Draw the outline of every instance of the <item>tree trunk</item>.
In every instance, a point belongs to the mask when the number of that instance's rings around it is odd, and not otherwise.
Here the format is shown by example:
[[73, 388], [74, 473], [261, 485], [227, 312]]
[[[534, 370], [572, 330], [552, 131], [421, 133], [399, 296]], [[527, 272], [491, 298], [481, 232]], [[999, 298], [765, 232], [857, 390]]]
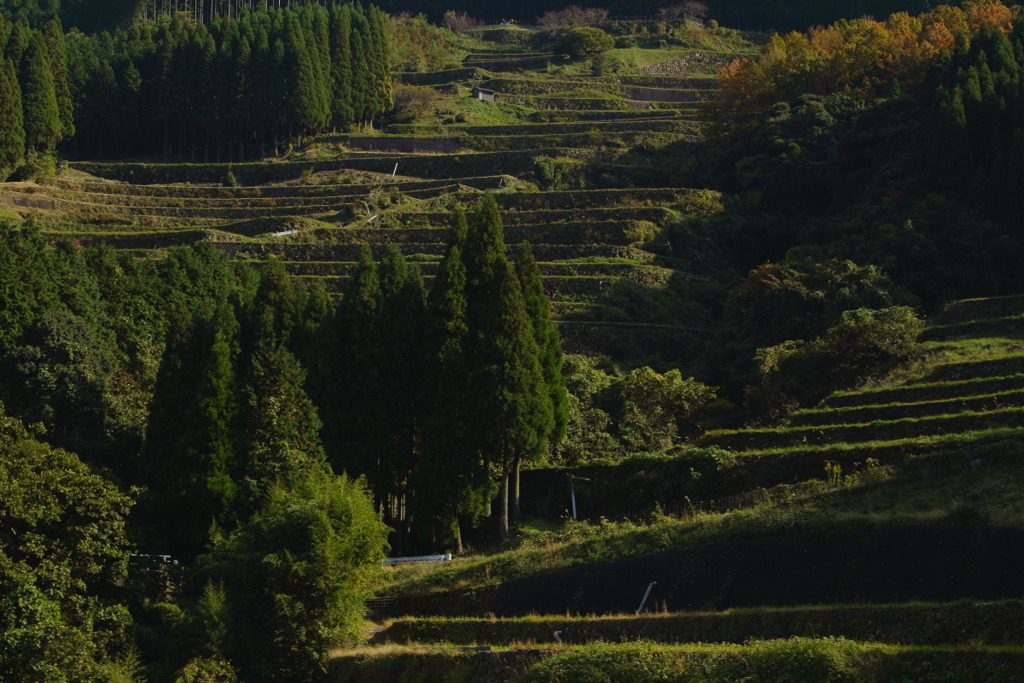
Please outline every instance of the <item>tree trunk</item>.
[[509, 474], [506, 470], [502, 477], [501, 491], [499, 532], [501, 540], [507, 540], [509, 536]]
[[521, 462], [517, 457], [514, 464], [513, 474], [514, 475], [511, 506], [511, 515], [513, 519], [517, 519], [521, 516], [520, 495], [520, 478]]
[[453, 520], [451, 526], [451, 532], [453, 537], [454, 551], [457, 555], [463, 553], [463, 547], [459, 517], [456, 515]]

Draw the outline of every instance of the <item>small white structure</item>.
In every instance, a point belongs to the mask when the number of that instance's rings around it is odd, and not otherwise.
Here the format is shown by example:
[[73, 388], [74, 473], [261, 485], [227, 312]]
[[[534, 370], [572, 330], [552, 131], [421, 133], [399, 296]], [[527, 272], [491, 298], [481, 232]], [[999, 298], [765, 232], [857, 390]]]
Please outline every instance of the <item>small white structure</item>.
[[472, 91], [472, 97], [479, 100], [486, 101], [496, 101], [497, 95], [495, 91], [479, 87], [474, 87]]

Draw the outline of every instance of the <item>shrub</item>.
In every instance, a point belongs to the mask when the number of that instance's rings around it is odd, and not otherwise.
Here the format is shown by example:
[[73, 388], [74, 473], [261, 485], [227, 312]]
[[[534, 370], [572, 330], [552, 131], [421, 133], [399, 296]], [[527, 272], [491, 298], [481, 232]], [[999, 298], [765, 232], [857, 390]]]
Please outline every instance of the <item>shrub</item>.
[[850, 388], [862, 382], [889, 364], [906, 359], [916, 350], [918, 338], [925, 325], [909, 307], [897, 306], [878, 310], [861, 308], [844, 312], [840, 323], [823, 335], [809, 342], [789, 340], [775, 346], [759, 349], [755, 356], [761, 383], [759, 388], [748, 394], [748, 408], [756, 408], [756, 412], [771, 413], [795, 402], [805, 405], [816, 402], [836, 390]]
[[502, 27], [484, 31], [481, 36], [483, 40], [504, 45], [522, 45], [528, 42], [533, 34], [528, 30], [516, 27]]
[[601, 23], [608, 19], [608, 10], [601, 8], [586, 8], [573, 4], [561, 10], [547, 12], [538, 18], [538, 25], [544, 27], [583, 26]]
[[471, 29], [479, 27], [484, 23], [480, 20], [472, 17], [465, 12], [457, 12], [453, 10], [449, 10], [444, 13], [443, 18], [444, 25], [450, 30], [457, 33], [463, 33]]
[[412, 121], [429, 110], [438, 99], [438, 93], [431, 87], [396, 84], [393, 89], [393, 107], [391, 117], [394, 122], [402, 123]]
[[570, 29], [564, 33], [559, 42], [560, 47], [557, 51], [566, 53], [575, 58], [580, 58], [605, 52], [614, 46], [614, 39], [602, 30], [594, 27], [578, 27]]
[[584, 163], [570, 159], [539, 156], [534, 158], [534, 171], [537, 182], [541, 189], [547, 191], [561, 191], [581, 189], [585, 187], [584, 173], [586, 168]]

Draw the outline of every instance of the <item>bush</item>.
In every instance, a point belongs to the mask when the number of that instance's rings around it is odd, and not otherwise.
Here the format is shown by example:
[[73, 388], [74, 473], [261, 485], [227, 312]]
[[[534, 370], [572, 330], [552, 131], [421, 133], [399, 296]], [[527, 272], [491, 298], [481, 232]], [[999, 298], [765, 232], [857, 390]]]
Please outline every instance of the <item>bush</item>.
[[432, 87], [396, 84], [393, 89], [393, 107], [391, 115], [392, 122], [401, 123], [411, 122], [419, 116], [427, 112], [438, 100], [438, 93]]
[[580, 58], [601, 53], [611, 49], [614, 45], [614, 39], [602, 30], [594, 27], [579, 27], [570, 29], [564, 33], [559, 42], [560, 47], [557, 51], [566, 53], [575, 58]]
[[563, 158], [555, 158], [543, 156], [534, 157], [534, 173], [539, 187], [545, 191], [561, 191], [582, 189], [586, 186], [584, 174], [587, 166], [582, 162]]
[[748, 393], [748, 407], [762, 413], [778, 412], [794, 402], [805, 405], [815, 403], [836, 390], [852, 388], [889, 364], [907, 359], [917, 348], [917, 340], [925, 325], [909, 307], [898, 306], [877, 310], [861, 308], [844, 312], [841, 322], [824, 335], [809, 342], [789, 340], [775, 346], [759, 349], [755, 357], [761, 382], [760, 387]]
[[547, 49], [553, 52], [567, 55], [571, 58], [577, 59], [595, 55], [611, 49], [615, 44], [614, 38], [599, 28], [587, 26], [580, 26], [571, 28], [560, 28], [536, 33], [530, 41], [533, 46], [542, 49]]
[[533, 34], [528, 30], [516, 27], [501, 27], [487, 30], [482, 33], [481, 38], [486, 41], [504, 45], [522, 45], [527, 43], [531, 38]]
[[586, 8], [573, 4], [561, 10], [547, 12], [538, 19], [538, 25], [546, 27], [576, 26], [576, 27], [602, 23], [608, 19], [608, 10], [601, 8]]

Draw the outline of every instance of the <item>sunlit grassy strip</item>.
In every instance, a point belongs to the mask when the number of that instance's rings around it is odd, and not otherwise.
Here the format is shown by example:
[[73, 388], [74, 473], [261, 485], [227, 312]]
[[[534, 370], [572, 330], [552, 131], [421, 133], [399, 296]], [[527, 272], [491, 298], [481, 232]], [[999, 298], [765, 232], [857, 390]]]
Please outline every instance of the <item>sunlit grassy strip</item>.
[[78, 232], [42, 231], [43, 236], [49, 239], [71, 239], [90, 246], [102, 244], [111, 246], [115, 248], [128, 248], [133, 249], [154, 247], [165, 247], [178, 245], [191, 244], [206, 238], [204, 230], [178, 230], [117, 232]]
[[[241, 257], [264, 258], [270, 255], [276, 255], [291, 261], [307, 259], [318, 260], [338, 260], [353, 261], [358, 259], [361, 245], [357, 243], [333, 242], [318, 242], [314, 243], [279, 241], [247, 242], [243, 241], [219, 243], [218, 247], [230, 255]], [[536, 258], [546, 260], [557, 260], [582, 257], [613, 258], [623, 257], [642, 262], [653, 258], [652, 254], [632, 247], [602, 244], [533, 244], [533, 251]], [[443, 240], [429, 243], [398, 243], [399, 248], [407, 255], [422, 257], [441, 257], [445, 248]], [[385, 252], [387, 243], [368, 244], [377, 259]]]
[[937, 324], [950, 324], [986, 318], [991, 318], [1024, 312], [1024, 294], [958, 300], [950, 304], [948, 308], [940, 313], [936, 321]]
[[[609, 276], [542, 276], [542, 282], [545, 293], [549, 296], [574, 296], [595, 298], [613, 288], [617, 282], [629, 279], [623, 276]], [[344, 291], [348, 282], [348, 274], [339, 275], [324, 273], [313, 275], [296, 275], [296, 277], [305, 278], [319, 277], [323, 279], [327, 292], [340, 293]], [[423, 273], [423, 279], [428, 286], [433, 282], [434, 273]]]
[[597, 131], [549, 135], [479, 135], [466, 137], [461, 140], [460, 149], [480, 151], [507, 151], [535, 149], [539, 147], [561, 146], [590, 147], [605, 145], [613, 147], [630, 147], [640, 143], [655, 146], [661, 146], [683, 139], [693, 140], [699, 131], [699, 124], [688, 122], [685, 129], [673, 131], [631, 131], [611, 132]]
[[[350, 202], [366, 198], [366, 193], [352, 191], [336, 194], [321, 194], [309, 196], [195, 197], [186, 197], [171, 195], [138, 195], [126, 193], [104, 193], [96, 191], [79, 191], [56, 188], [50, 188], [45, 191], [32, 195], [93, 205], [149, 209], [212, 208], [210, 209], [239, 208], [251, 209], [256, 212], [266, 208], [333, 204], [339, 202]], [[457, 188], [459, 185], [449, 184], [423, 190], [409, 190], [414, 193], [427, 191], [439, 192], [444, 190]]]
[[46, 200], [52, 203], [53, 210], [84, 216], [99, 215], [119, 216], [123, 215], [140, 216], [151, 216], [159, 218], [172, 218], [176, 220], [228, 221], [252, 218], [254, 213], [265, 216], [299, 215], [325, 213], [341, 209], [345, 205], [337, 203], [326, 203], [330, 198], [319, 198], [319, 204], [309, 205], [245, 207], [225, 207], [181, 204], [177, 206], [164, 205], [160, 206], [136, 207], [119, 204], [98, 203], [87, 200], [92, 195], [86, 195], [78, 199], [61, 199], [47, 196]]
[[824, 401], [824, 405], [832, 409], [919, 403], [929, 401], [949, 400], [964, 396], [983, 395], [1024, 388], [1024, 372], [998, 377], [978, 377], [962, 380], [914, 384], [891, 388], [870, 389], [855, 393], [835, 394]]
[[688, 121], [675, 116], [668, 112], [657, 118], [652, 117], [630, 120], [554, 122], [495, 125], [423, 125], [403, 124], [388, 126], [388, 134], [420, 136], [487, 135], [508, 135], [512, 136], [533, 135], [567, 134], [593, 132], [628, 132], [685, 130], [691, 127]]
[[883, 457], [887, 455], [918, 455], [928, 453], [937, 449], [969, 446], [1011, 438], [1019, 438], [1024, 436], [1024, 427], [1000, 427], [943, 434], [929, 434], [899, 439], [887, 440], [881, 439], [856, 442], [831, 442], [818, 445], [796, 444], [777, 447], [731, 451], [731, 455], [737, 459], [781, 455], [819, 455], [826, 457], [831, 453], [841, 453], [856, 450], [858, 457]]
[[983, 642], [987, 644], [1019, 645], [1024, 639], [1024, 622], [1020, 617], [1024, 602], [1014, 600], [1001, 602], [911, 603], [884, 605], [830, 605], [772, 608], [748, 608], [714, 612], [697, 612], [669, 614], [592, 616], [536, 615], [518, 618], [476, 618], [406, 617], [391, 621], [375, 640], [390, 643], [440, 643], [462, 645], [516, 642], [555, 643], [554, 632], [559, 632], [562, 643], [650, 641], [665, 643], [717, 642], [742, 643], [752, 637], [771, 638], [838, 636], [852, 639], [907, 645], [951, 645], [968, 642]]
[[677, 109], [642, 110], [643, 109], [609, 110], [605, 109], [583, 110], [555, 110], [537, 111], [531, 118], [539, 122], [568, 122], [585, 121], [594, 122], [615, 120], [659, 118], [667, 116], [692, 116], [695, 110], [695, 106], [689, 103], [681, 103]]
[[894, 524], [940, 521], [966, 506], [994, 524], [1024, 527], [1024, 482], [1019, 478], [1024, 443], [1019, 439], [1004, 439], [990, 444], [963, 444], [962, 457], [981, 460], [985, 466], [919, 479], [891, 482], [839, 491], [832, 495], [782, 503], [770, 503], [726, 513], [697, 513], [684, 518], [663, 517], [648, 525], [628, 522], [594, 524], [568, 523], [563, 532], [536, 534], [518, 548], [494, 554], [466, 556], [440, 566], [406, 566], [387, 571], [379, 593], [386, 596], [419, 595], [456, 590], [488, 590], [508, 580], [576, 566], [599, 563], [730, 540], [814, 531], [853, 529], [864, 530]]
[[994, 427], [1015, 427], [1024, 426], [1024, 408], [1010, 407], [985, 411], [945, 415], [905, 418], [893, 420], [881, 420], [869, 423], [837, 424], [818, 426], [781, 427], [769, 429], [723, 430], [709, 433], [696, 442], [701, 446], [716, 446], [733, 450], [766, 452], [786, 448], [792, 445], [817, 445], [842, 444], [909, 439], [939, 434], [974, 432]]
[[392, 178], [387, 174], [383, 174], [373, 182], [322, 182], [323, 176], [312, 176], [299, 184], [281, 184], [258, 186], [225, 187], [222, 183], [207, 185], [185, 185], [163, 184], [140, 185], [111, 181], [95, 181], [60, 178], [40, 179], [40, 185], [49, 188], [59, 188], [72, 191], [91, 192], [137, 196], [167, 196], [197, 198], [227, 198], [290, 197], [314, 196], [319, 193], [331, 195], [347, 193], [364, 194], [375, 189], [396, 189], [403, 191], [434, 188], [456, 184], [486, 187], [497, 187], [504, 177], [496, 175], [482, 175], [429, 180], [406, 181]]
[[847, 408], [829, 408], [798, 411], [791, 416], [790, 423], [794, 426], [803, 426], [859, 423], [886, 420], [955, 414], [968, 410], [983, 411], [1005, 406], [1024, 406], [1024, 389], [1014, 389], [1009, 391], [974, 394], [964, 394], [949, 398], [911, 402], [899, 402]]
[[1019, 314], [988, 319], [968, 321], [944, 325], [930, 326], [921, 336], [922, 341], [948, 339], [956, 336], [1000, 333], [1024, 334], [1024, 315]]
[[433, 648], [388, 646], [336, 652], [324, 682], [329, 683], [396, 680], [450, 682], [474, 680], [544, 683], [572, 683], [673, 681], [677, 682], [796, 681], [811, 683], [830, 681], [878, 681], [909, 680], [985, 682], [1017, 681], [1024, 664], [1024, 650], [1019, 647], [960, 646], [951, 648], [898, 646], [859, 642], [840, 638], [792, 638], [784, 640], [755, 640], [741, 646], [716, 644], [680, 645], [594, 643], [581, 646], [552, 646], [541, 648], [524, 645], [494, 649], [485, 653]]

